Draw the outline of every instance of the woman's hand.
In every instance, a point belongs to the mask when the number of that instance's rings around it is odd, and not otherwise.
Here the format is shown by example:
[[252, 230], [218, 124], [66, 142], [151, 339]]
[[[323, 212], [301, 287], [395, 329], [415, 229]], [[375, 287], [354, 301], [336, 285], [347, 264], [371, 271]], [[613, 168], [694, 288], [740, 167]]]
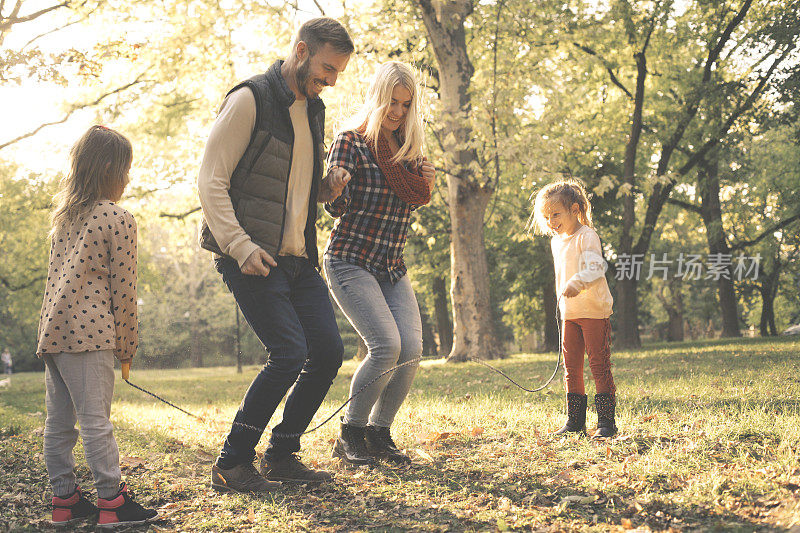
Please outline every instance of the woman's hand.
[[351, 178], [350, 173], [345, 169], [338, 167], [333, 167], [329, 169], [327, 176], [323, 179], [318, 196], [318, 202], [332, 202], [338, 198]]
[[428, 182], [429, 188], [433, 188], [435, 180], [435, 169], [434, 165], [427, 160], [428, 159], [424, 157], [420, 168], [423, 179], [424, 177]]

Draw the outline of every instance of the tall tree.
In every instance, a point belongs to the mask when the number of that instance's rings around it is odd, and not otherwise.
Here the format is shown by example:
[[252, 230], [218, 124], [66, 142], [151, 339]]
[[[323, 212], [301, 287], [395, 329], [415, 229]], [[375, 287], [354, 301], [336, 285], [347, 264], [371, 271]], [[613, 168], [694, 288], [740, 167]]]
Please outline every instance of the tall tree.
[[472, 0], [415, 0], [424, 22], [428, 38], [433, 47], [438, 67], [442, 117], [441, 130], [446, 157], [444, 171], [447, 177], [448, 191], [447, 195], [451, 224], [451, 290], [454, 318], [454, 338], [449, 360], [461, 361], [471, 357], [491, 359], [502, 355], [493, 321], [490, 300], [489, 277], [483, 231], [485, 210], [495, 187], [495, 176], [484, 172], [472, 138], [470, 123], [471, 101], [470, 85], [474, 70], [467, 47], [465, 24], [474, 9]]
[[[766, 95], [771, 83], [790, 72], [800, 33], [795, 16], [800, 5], [796, 0], [783, 5], [764, 0], [754, 7], [752, 0], [745, 0], [720, 3], [659, 1], [635, 6], [624, 0], [615, 0], [597, 23], [591, 23], [575, 33], [576, 48], [594, 60], [597, 68], [607, 72], [609, 81], [629, 100], [629, 134], [625, 145], [620, 190], [624, 196], [623, 217], [616, 255], [630, 258], [643, 257], [649, 250], [661, 212], [676, 185], [698, 167], [740, 121], [741, 117]], [[640, 346], [639, 330], [638, 279], [630, 274], [617, 283], [619, 320], [618, 341], [624, 348]], [[618, 27], [623, 34], [590, 44], [580, 42], [582, 32], [596, 37], [599, 27], [612, 32]], [[628, 44], [622, 53], [615, 49], [622, 40]], [[629, 90], [628, 78], [632, 78], [634, 90]]]
[[[700, 163], [696, 174], [697, 188], [700, 198], [700, 206], [677, 199], [669, 199], [673, 203], [698, 214], [704, 224], [709, 253], [728, 257], [731, 253], [724, 227], [720, 197], [719, 162], [716, 149], [710, 153], [708, 160], [704, 160]], [[724, 266], [725, 274], [717, 280], [719, 305], [722, 322], [722, 337], [740, 337], [738, 299], [735, 290], [731, 266]]]
[[755, 288], [761, 299], [759, 329], [762, 335], [773, 335], [778, 333], [775, 312], [775, 301], [780, 293], [796, 293], [796, 284], [791, 283], [792, 276], [798, 272], [797, 259], [800, 253], [800, 239], [797, 232], [800, 227], [800, 207], [790, 199], [795, 198], [800, 191], [800, 139], [796, 124], [787, 125], [762, 119], [760, 128], [753, 127], [742, 137], [737, 147], [727, 146], [729, 163], [719, 168], [725, 185], [723, 222], [726, 234], [730, 236], [730, 250], [735, 255], [744, 254], [749, 257], [761, 257], [760, 269], [756, 279], [737, 280], [737, 284], [744, 290]]
[[54, 190], [50, 184], [43, 184], [33, 176], [23, 178], [17, 177], [18, 169], [0, 162], [0, 265], [0, 343], [15, 356], [18, 370], [28, 370], [40, 365], [31, 355], [35, 353], [37, 340], [37, 330], [46, 276], [49, 246], [45, 237], [49, 227], [50, 196]]

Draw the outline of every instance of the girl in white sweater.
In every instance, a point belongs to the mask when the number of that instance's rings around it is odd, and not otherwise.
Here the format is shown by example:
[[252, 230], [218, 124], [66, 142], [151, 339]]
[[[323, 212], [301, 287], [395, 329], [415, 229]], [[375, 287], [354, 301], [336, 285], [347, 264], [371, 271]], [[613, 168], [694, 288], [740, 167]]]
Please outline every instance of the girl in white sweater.
[[601, 240], [592, 225], [590, 204], [583, 186], [576, 180], [565, 180], [550, 184], [539, 191], [535, 199], [532, 226], [537, 233], [552, 235], [551, 246], [554, 260], [556, 288], [563, 322], [562, 343], [565, 369], [568, 421], [556, 434], [572, 432], [585, 433], [587, 399], [583, 377], [584, 352], [588, 355], [589, 363], [596, 387], [595, 401], [598, 418], [597, 430], [593, 437], [610, 437], [617, 433], [615, 421], [616, 391], [610, 363], [610, 344], [611, 330], [609, 318], [612, 313], [613, 300], [605, 276], [606, 264], [602, 256]]

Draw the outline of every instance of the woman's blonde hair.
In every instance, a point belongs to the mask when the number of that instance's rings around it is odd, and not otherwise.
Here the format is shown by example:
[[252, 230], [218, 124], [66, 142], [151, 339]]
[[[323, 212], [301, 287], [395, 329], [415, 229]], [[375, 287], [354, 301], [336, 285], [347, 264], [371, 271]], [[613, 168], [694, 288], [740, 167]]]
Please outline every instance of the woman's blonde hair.
[[357, 114], [353, 121], [353, 127], [358, 128], [364, 125], [366, 141], [376, 146], [382, 122], [388, 113], [394, 88], [399, 85], [407, 89], [411, 95], [411, 103], [399, 136], [402, 143], [398, 151], [393, 158], [393, 162], [408, 161], [421, 162], [423, 155], [423, 148], [424, 130], [420, 102], [421, 91], [414, 70], [407, 64], [395, 61], [391, 61], [383, 64], [378, 68], [369, 86], [361, 112]]
[[579, 211], [577, 216], [581, 224], [593, 228], [592, 217], [592, 209], [583, 183], [575, 179], [568, 179], [549, 184], [542, 188], [536, 195], [533, 204], [533, 211], [529, 219], [526, 230], [543, 235], [552, 235], [556, 234], [549, 228], [545, 211], [556, 201], [569, 211], [577, 203]]
[[70, 170], [60, 181], [59, 190], [54, 199], [55, 207], [51, 215], [51, 226], [50, 236], [52, 237], [60, 227], [74, 223], [89, 213], [100, 199], [118, 200], [128, 181], [128, 173], [132, 159], [132, 149], [130, 141], [123, 135], [104, 126], [94, 125], [75, 143], [70, 152]]

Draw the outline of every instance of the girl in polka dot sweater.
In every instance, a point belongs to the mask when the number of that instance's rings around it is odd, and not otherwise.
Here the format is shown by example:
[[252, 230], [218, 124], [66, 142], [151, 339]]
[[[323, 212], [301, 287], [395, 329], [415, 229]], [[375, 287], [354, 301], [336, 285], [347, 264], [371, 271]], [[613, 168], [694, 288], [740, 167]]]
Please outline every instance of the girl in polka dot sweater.
[[[44, 436], [44, 457], [54, 495], [52, 521], [58, 525], [96, 516], [101, 527], [154, 520], [158, 513], [136, 504], [121, 477], [118, 449], [109, 416], [114, 384], [114, 358], [129, 365], [138, 345], [136, 281], [137, 277], [137, 229], [134, 217], [116, 204], [126, 187], [132, 158], [131, 144], [122, 134], [102, 126], [92, 126], [71, 149], [71, 169], [61, 182], [52, 219], [50, 259], [39, 327], [37, 355], [45, 361], [46, 401], [47, 414]], [[73, 452], [79, 433], [75, 426], [78, 421], [87, 463], [92, 472], [98, 497], [98, 507], [89, 501], [76, 483]]]

